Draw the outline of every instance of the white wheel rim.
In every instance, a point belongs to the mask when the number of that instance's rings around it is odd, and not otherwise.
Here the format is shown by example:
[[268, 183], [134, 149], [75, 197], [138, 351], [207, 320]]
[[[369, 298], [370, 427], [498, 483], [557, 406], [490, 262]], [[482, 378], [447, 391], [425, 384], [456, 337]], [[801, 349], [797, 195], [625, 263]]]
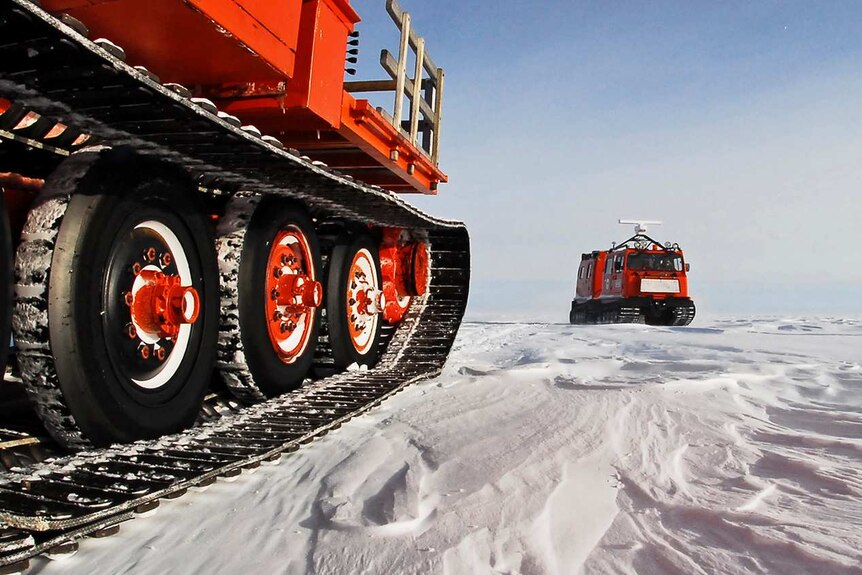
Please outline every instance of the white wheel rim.
[[[379, 279], [372, 255], [367, 249], [363, 248], [355, 254], [347, 280], [347, 312], [348, 330], [353, 346], [360, 355], [365, 355], [370, 349], [379, 321], [379, 313], [365, 314], [360, 313], [356, 294], [364, 290], [379, 291], [380, 285]], [[351, 315], [355, 315], [364, 322], [361, 330], [354, 330]], [[365, 277], [361, 280], [356, 278], [357, 270]], [[356, 280], [357, 288], [352, 290], [351, 285]], [[355, 303], [350, 304], [351, 298]]]

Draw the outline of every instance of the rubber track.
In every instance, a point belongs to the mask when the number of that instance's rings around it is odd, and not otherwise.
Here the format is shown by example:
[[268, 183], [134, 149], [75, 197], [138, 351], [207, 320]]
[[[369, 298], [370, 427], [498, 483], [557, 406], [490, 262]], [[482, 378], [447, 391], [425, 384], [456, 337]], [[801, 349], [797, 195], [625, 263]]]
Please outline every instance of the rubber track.
[[683, 305], [678, 306], [673, 309], [672, 320], [670, 324], [672, 326], [688, 326], [693, 320], [696, 313], [696, 307], [694, 302], [690, 301]]
[[[605, 324], [626, 323], [647, 324], [647, 311], [637, 306], [626, 305], [617, 302], [606, 304], [591, 309], [586, 305], [581, 305], [574, 315], [570, 314], [570, 323], [577, 324]], [[666, 323], [652, 325], [681, 326], [687, 326], [693, 321], [696, 311], [695, 302], [687, 301], [679, 304], [672, 309]]]
[[431, 247], [432, 274], [428, 294], [413, 306], [394, 334], [376, 369], [363, 372], [349, 372], [326, 378], [285, 396], [176, 435], [149, 442], [75, 455], [0, 476], [0, 564], [15, 569], [30, 558], [106, 529], [151, 508], [159, 499], [176, 497], [187, 490], [275, 459], [371, 408], [408, 385], [437, 375], [445, 362], [464, 313], [469, 285], [469, 237], [463, 224], [430, 217], [386, 190], [364, 185], [270, 145], [221, 120], [120, 61], [26, 0], [0, 0], [0, 96], [113, 147], [128, 146], [140, 153], [185, 167], [202, 187], [233, 193], [279, 194], [303, 201], [318, 216], [410, 229], [427, 237]]

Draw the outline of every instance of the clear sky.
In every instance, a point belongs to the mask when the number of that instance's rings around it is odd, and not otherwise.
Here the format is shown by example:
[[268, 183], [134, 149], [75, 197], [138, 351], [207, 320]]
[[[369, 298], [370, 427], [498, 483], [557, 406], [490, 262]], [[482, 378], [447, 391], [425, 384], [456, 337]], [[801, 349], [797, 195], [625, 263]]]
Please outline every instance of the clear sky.
[[[619, 217], [663, 220], [666, 225], [653, 229], [656, 239], [680, 242], [692, 267], [690, 289], [701, 311], [742, 314], [751, 312], [862, 313], [862, 255], [859, 236], [862, 221], [862, 2], [814, 1], [631, 2], [399, 0], [412, 16], [436, 63], [446, 69], [445, 113], [441, 164], [452, 180], [435, 198], [408, 198], [433, 214], [466, 220], [472, 236], [474, 278], [471, 311], [525, 311], [566, 320], [580, 254], [627, 238], [632, 230], [615, 223]], [[397, 34], [384, 10], [385, 0], [353, 0], [363, 19], [360, 77], [381, 77], [376, 60], [381, 46], [397, 51]]]

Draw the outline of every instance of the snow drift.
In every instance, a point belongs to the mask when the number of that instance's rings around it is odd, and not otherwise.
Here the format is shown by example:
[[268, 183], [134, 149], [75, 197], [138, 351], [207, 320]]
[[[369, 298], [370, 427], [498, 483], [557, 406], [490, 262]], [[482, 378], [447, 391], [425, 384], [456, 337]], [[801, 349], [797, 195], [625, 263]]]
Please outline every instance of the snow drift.
[[410, 388], [383, 405], [272, 466], [163, 505], [158, 515], [126, 524], [115, 538], [85, 541], [77, 555], [62, 562], [37, 561], [33, 573], [236, 573], [563, 574], [862, 573], [862, 320], [712, 320], [697, 328], [466, 323], [442, 377]]

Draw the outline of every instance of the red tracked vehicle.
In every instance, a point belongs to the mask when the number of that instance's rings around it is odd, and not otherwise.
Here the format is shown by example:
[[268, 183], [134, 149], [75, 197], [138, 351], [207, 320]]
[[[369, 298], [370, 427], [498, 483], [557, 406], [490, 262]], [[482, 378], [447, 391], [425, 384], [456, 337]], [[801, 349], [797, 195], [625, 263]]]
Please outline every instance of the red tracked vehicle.
[[[0, 453], [4, 467], [24, 468], [58, 452], [136, 441], [134, 458], [120, 447], [65, 460], [63, 474], [39, 467], [31, 477], [3, 474], [0, 498], [0, 568], [115, 523], [165, 497], [275, 457], [338, 425], [410, 383], [440, 372], [466, 307], [469, 278], [469, 237], [462, 223], [436, 219], [407, 204], [398, 193], [434, 194], [447, 178], [438, 166], [444, 77], [396, 0], [388, 0], [385, 7], [400, 31], [400, 50], [380, 54], [385, 80], [347, 81], [357, 57], [359, 17], [347, 0], [0, 0], [0, 363], [13, 373], [0, 388]], [[388, 113], [358, 94], [391, 92], [394, 106]], [[14, 394], [23, 389], [32, 407]], [[34, 427], [34, 411], [44, 427]]]
[[688, 295], [688, 278], [689, 264], [685, 262], [684, 255], [678, 244], [661, 244], [646, 235], [648, 224], [659, 225], [659, 222], [619, 220], [621, 224], [635, 224], [635, 235], [612, 249], [582, 254], [578, 274], [576, 295], [572, 302], [569, 318], [572, 324], [594, 323], [641, 323], [678, 326], [687, 325], [693, 320], [696, 311], [694, 303]]

